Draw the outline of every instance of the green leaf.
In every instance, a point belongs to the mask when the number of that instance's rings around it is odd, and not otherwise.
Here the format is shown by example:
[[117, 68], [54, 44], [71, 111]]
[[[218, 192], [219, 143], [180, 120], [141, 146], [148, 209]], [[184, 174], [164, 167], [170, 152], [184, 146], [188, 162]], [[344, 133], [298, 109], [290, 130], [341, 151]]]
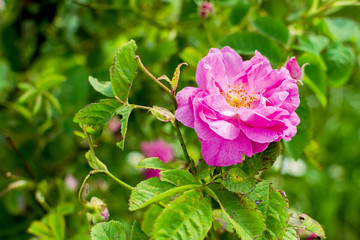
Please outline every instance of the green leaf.
[[63, 215], [68, 215], [74, 212], [75, 210], [75, 203], [71, 202], [63, 202], [59, 203], [56, 207], [56, 212]]
[[18, 98], [17, 102], [18, 101], [20, 103], [24, 103], [32, 99], [36, 96], [37, 92], [36, 89], [30, 89], [26, 91]]
[[355, 64], [355, 54], [352, 48], [344, 46], [340, 44], [332, 44], [327, 50], [324, 55], [324, 59], [328, 69], [327, 74], [329, 81], [330, 86], [335, 87], [340, 87], [344, 85], [349, 79], [353, 71]]
[[51, 231], [48, 226], [47, 226], [43, 223], [39, 221], [33, 221], [30, 226], [27, 230], [29, 233], [42, 238], [49, 238], [53, 236], [52, 232]]
[[59, 102], [59, 100], [50, 93], [45, 91], [44, 93], [43, 91], [43, 94], [49, 101], [58, 112], [58, 113], [62, 113], [62, 108]]
[[197, 179], [201, 180], [205, 178], [210, 176], [212, 174], [216, 167], [212, 166], [209, 166], [204, 160], [200, 160], [200, 162], [198, 166], [196, 171], [196, 175]]
[[159, 201], [166, 198], [190, 189], [199, 187], [199, 185], [187, 185], [176, 187], [172, 184], [165, 182], [160, 181], [158, 178], [154, 177], [146, 180], [139, 183], [132, 192], [130, 196], [129, 203], [129, 210], [134, 211], [145, 207], [151, 204]]
[[298, 240], [300, 239], [298, 235], [297, 234], [296, 230], [293, 228], [290, 227], [286, 229], [285, 234], [283, 238], [283, 240]]
[[329, 39], [327, 37], [319, 35], [308, 35], [306, 36], [299, 36], [298, 39], [298, 46], [295, 46], [295, 50], [296, 49], [306, 52], [312, 53], [316, 55], [320, 55], [321, 51], [327, 47], [329, 43]]
[[234, 25], [235, 25], [239, 24], [246, 15], [249, 9], [250, 9], [250, 5], [248, 2], [242, 1], [238, 3], [233, 7], [229, 17], [230, 22]]
[[81, 126], [86, 125], [92, 128], [95, 131], [89, 133], [93, 134], [97, 134], [101, 133], [102, 129], [111, 119], [117, 111], [120, 106], [119, 100], [111, 99], [105, 99], [100, 101], [100, 103], [94, 103], [87, 106], [80, 110], [74, 117], [73, 121], [80, 124]]
[[355, 41], [356, 37], [356, 36], [360, 30], [359, 29], [359, 24], [354, 21], [350, 19], [346, 18], [343, 18], [338, 17], [334, 18], [326, 18], [325, 21], [329, 31], [329, 35], [334, 41], [338, 42], [351, 41]]
[[163, 209], [163, 208], [158, 205], [154, 204], [148, 208], [144, 214], [143, 221], [141, 225], [142, 230], [149, 235], [151, 235], [153, 228], [153, 227], [155, 223], [154, 219], [155, 219], [159, 216]]
[[36, 88], [39, 90], [37, 91], [42, 91], [57, 87], [64, 81], [66, 80], [65, 76], [59, 75], [49, 75], [47, 76], [42, 78], [36, 82]]
[[112, 221], [100, 223], [96, 224], [91, 230], [91, 239], [94, 240], [126, 240], [126, 236], [125, 231], [123, 226], [120, 222], [111, 220]]
[[212, 220], [212, 216], [211, 205], [208, 199], [203, 197], [201, 193], [197, 191], [189, 191], [177, 198], [166, 207], [156, 221], [154, 228], [153, 235], [154, 239], [162, 240], [169, 239], [179, 240], [198, 239], [204, 239], [211, 226]]
[[64, 216], [58, 213], [50, 213], [49, 218], [49, 225], [51, 229], [54, 234], [55, 238], [60, 240], [65, 239], [65, 221]]
[[169, 170], [160, 172], [161, 180], [167, 182], [168, 182], [177, 186], [187, 185], [194, 184], [201, 184], [193, 175], [188, 172], [190, 171], [177, 169], [171, 169], [173, 170]]
[[282, 54], [280, 48], [272, 41], [266, 37], [260, 34], [249, 32], [240, 32], [242, 33], [237, 33], [226, 36], [220, 43], [221, 46], [230, 46], [240, 54], [254, 55], [255, 50], [258, 50], [261, 54], [265, 56], [273, 63], [277, 63], [282, 62]]
[[274, 142], [269, 144], [269, 145], [263, 152], [255, 154], [251, 157], [247, 157], [245, 158], [244, 169], [251, 175], [256, 175], [259, 171], [270, 168], [276, 160], [277, 158], [280, 154], [282, 149], [281, 147], [281, 143], [279, 142]]
[[205, 190], [207, 193], [217, 201], [225, 214], [229, 222], [231, 222], [236, 232], [241, 239], [245, 240], [249, 240], [253, 239], [261, 234], [265, 229], [264, 219], [261, 213], [257, 208], [256, 204], [252, 202], [243, 195], [236, 195], [231, 192], [222, 190], [216, 191], [216, 195], [210, 188], [206, 187]]
[[281, 43], [286, 44], [288, 40], [289, 34], [289, 32], [285, 24], [281, 21], [275, 18], [274, 18], [266, 16], [264, 17], [260, 17], [256, 18], [253, 22], [254, 27], [262, 33], [268, 36], [273, 39], [277, 40]]
[[297, 132], [295, 136], [289, 141], [284, 141], [287, 150], [294, 159], [299, 159], [305, 148], [305, 147], [309, 142], [311, 138], [311, 114], [310, 109], [306, 101], [305, 97], [301, 94], [300, 95], [300, 104], [296, 111], [300, 119], [300, 123], [297, 127]]
[[39, 94], [36, 96], [35, 103], [33, 109], [33, 115], [35, 115], [39, 112], [43, 102], [43, 99], [41, 94]]
[[190, 65], [196, 67], [198, 62], [202, 59], [203, 55], [201, 52], [194, 48], [190, 47], [186, 47], [180, 54], [181, 59], [188, 63]]
[[6, 105], [11, 109], [18, 112], [19, 113], [29, 121], [31, 122], [34, 121], [32, 114], [27, 108], [19, 104], [10, 102], [6, 102]]
[[155, 157], [149, 157], [151, 158], [146, 158], [140, 161], [138, 164], [137, 168], [154, 169], [163, 170], [167, 170], [172, 169], [169, 165], [160, 160], [159, 158]]
[[95, 90], [100, 93], [106, 96], [107, 97], [114, 97], [113, 91], [112, 89], [112, 85], [110, 81], [103, 82], [99, 82], [98, 79], [94, 78], [91, 76], [90, 75], [88, 79], [91, 85], [94, 89]]
[[180, 75], [180, 69], [182, 65], [184, 65], [188, 66], [189, 65], [185, 62], [178, 64], [177, 68], [175, 70], [171, 81], [172, 91], [174, 94], [177, 88]]
[[310, 53], [303, 53], [298, 60], [298, 64], [302, 65], [306, 63], [309, 63], [309, 65], [305, 67], [305, 72], [304, 83], [314, 92], [322, 106], [325, 107], [327, 103], [326, 92], [325, 74], [326, 70], [326, 66], [321, 57], [318, 56]]
[[226, 215], [223, 210], [219, 209], [213, 209], [213, 218], [216, 222], [213, 223], [215, 231], [217, 230], [218, 226], [216, 226], [216, 223], [218, 224], [229, 232], [233, 232], [234, 230], [233, 225], [229, 221]]
[[287, 221], [289, 217], [288, 210], [289, 207], [287, 199], [279, 192], [273, 189], [268, 181], [262, 181], [257, 184], [254, 190], [249, 195], [249, 199], [256, 204], [263, 215], [265, 219], [266, 227], [264, 234], [265, 239], [282, 239], [285, 234], [285, 230], [288, 225]]
[[116, 143], [118, 147], [119, 147], [123, 150], [124, 148], [125, 138], [127, 130], [128, 120], [132, 111], [134, 108], [134, 106], [132, 105], [127, 105], [120, 107], [115, 113], [122, 116], [122, 119], [120, 121], [121, 127], [121, 131], [122, 139], [121, 141]]
[[307, 215], [305, 214], [301, 214], [293, 210], [291, 210], [290, 215], [289, 225], [290, 225], [299, 229], [305, 229], [314, 233], [318, 236], [322, 238], [325, 238], [325, 233], [321, 225], [316, 221]]
[[249, 192], [254, 188], [255, 184], [255, 179], [251, 178], [251, 176], [238, 167], [232, 167], [224, 175], [222, 184], [230, 191], [237, 193], [245, 193]]
[[131, 235], [130, 240], [148, 240], [149, 238], [141, 229], [139, 223], [135, 220], [133, 223], [131, 231]]
[[137, 75], [137, 69], [138, 65], [135, 59], [135, 53], [137, 46], [134, 40], [131, 40], [118, 51], [113, 63], [112, 67], [110, 68], [110, 72], [111, 82], [113, 90], [114, 95], [118, 97], [122, 101], [127, 104], [128, 98], [131, 86], [133, 81]]

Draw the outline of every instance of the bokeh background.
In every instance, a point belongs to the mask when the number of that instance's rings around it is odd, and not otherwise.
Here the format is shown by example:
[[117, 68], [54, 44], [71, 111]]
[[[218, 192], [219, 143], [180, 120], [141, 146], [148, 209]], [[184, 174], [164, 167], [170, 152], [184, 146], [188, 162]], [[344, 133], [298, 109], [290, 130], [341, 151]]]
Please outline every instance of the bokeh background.
[[[290, 142], [284, 142], [284, 151], [274, 166], [261, 175], [286, 192], [291, 207], [307, 214], [322, 224], [329, 239], [360, 239], [360, 120], [360, 5], [359, 1], [283, 0], [215, 0], [207, 2], [198, 0], [45, 0], [0, 0], [0, 160], [0, 239], [45, 239], [29, 233], [28, 227], [45, 226], [41, 231], [52, 236], [46, 239], [88, 239], [89, 225], [84, 212], [77, 200], [78, 185], [90, 170], [84, 155], [88, 148], [75, 133], [80, 129], [72, 120], [75, 113], [87, 104], [101, 100], [102, 96], [94, 91], [88, 81], [88, 76], [96, 77], [101, 81], [109, 81], [109, 69], [118, 48], [133, 38], [139, 47], [137, 51], [146, 67], [157, 77], [165, 74], [171, 77], [178, 63], [187, 62], [189, 66], [182, 68], [179, 89], [195, 84], [196, 63], [213, 47], [232, 46], [245, 59], [249, 59], [256, 49], [268, 58], [275, 69], [283, 66], [288, 57], [296, 56], [300, 64], [311, 63], [305, 70], [304, 86], [300, 86], [301, 104], [297, 111], [301, 119], [297, 136]], [[136, 111], [130, 118], [125, 150], [121, 151], [114, 143], [120, 139], [119, 129], [107, 128], [97, 140], [97, 154], [114, 175], [134, 186], [144, 177], [136, 168], [136, 161], [141, 160], [140, 142], [161, 138], [173, 146], [178, 159], [182, 158], [180, 146], [170, 124], [160, 122], [144, 111]], [[128, 233], [133, 219], [141, 220], [141, 212], [129, 212], [127, 203], [129, 192], [102, 176], [96, 176], [90, 180], [89, 196], [96, 196], [107, 203], [111, 219], [122, 221]], [[135, 80], [129, 101], [137, 104], [172, 108], [171, 99], [141, 72]], [[193, 130], [182, 127], [192, 158], [200, 159], [199, 142]], [[33, 224], [41, 220], [42, 225]]]

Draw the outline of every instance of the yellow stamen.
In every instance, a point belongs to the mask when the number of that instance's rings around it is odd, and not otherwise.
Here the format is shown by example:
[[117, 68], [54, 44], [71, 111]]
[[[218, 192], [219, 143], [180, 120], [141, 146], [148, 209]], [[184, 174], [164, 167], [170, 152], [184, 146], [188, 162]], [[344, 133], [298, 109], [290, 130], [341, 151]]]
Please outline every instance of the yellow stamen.
[[[253, 101], [255, 101], [259, 99], [247, 93], [247, 91], [243, 89], [243, 84], [239, 83], [238, 84], [232, 87], [228, 84], [229, 89], [227, 93], [222, 92], [222, 94], [227, 102], [228, 102], [230, 106], [239, 108], [242, 107], [248, 108], [253, 107], [252, 105]], [[256, 94], [255, 92], [252, 94]]]

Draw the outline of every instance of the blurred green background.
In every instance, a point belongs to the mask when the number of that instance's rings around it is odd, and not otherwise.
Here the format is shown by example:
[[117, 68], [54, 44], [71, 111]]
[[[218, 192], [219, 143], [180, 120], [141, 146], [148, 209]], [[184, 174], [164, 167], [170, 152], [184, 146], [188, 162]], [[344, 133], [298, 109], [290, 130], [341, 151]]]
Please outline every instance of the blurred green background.
[[[273, 67], [282, 67], [288, 57], [296, 56], [300, 64], [311, 63], [305, 70], [304, 86], [300, 86], [301, 104], [297, 111], [301, 119], [297, 136], [290, 142], [284, 142], [285, 150], [274, 166], [262, 175], [287, 193], [291, 207], [307, 214], [322, 224], [329, 239], [360, 239], [360, 25], [360, 5], [359, 1], [281, 0], [212, 0], [209, 4], [199, 0], [76, 0], [18, 1], [0, 0], [0, 120], [0, 213], [0, 239], [46, 239], [30, 234], [27, 230], [31, 224], [47, 234], [53, 234], [53, 239], [88, 239], [89, 226], [84, 212], [77, 201], [77, 186], [70, 183], [71, 176], [80, 183], [90, 170], [84, 155], [88, 148], [73, 132], [80, 129], [72, 120], [75, 113], [87, 104], [101, 100], [102, 96], [93, 90], [88, 81], [89, 75], [104, 81], [109, 81], [109, 69], [118, 48], [131, 39], [137, 42], [139, 54], [145, 66], [157, 77], [165, 74], [171, 77], [178, 63], [187, 62], [190, 66], [182, 68], [179, 89], [195, 84], [196, 63], [213, 47], [231, 46], [242, 55], [243, 59], [249, 59], [256, 49], [269, 58]], [[134, 166], [140, 155], [140, 142], [161, 138], [173, 145], [178, 158], [182, 158], [180, 147], [170, 124], [161, 123], [145, 112], [136, 111], [130, 118], [125, 150], [121, 151], [115, 144], [120, 134], [106, 129], [97, 141], [97, 154], [113, 174], [133, 186], [142, 179], [142, 175]], [[90, 180], [89, 195], [104, 199], [108, 206], [111, 219], [121, 220], [128, 233], [133, 219], [141, 220], [141, 212], [127, 211], [129, 192], [102, 176], [96, 176]], [[165, 93], [140, 73], [133, 85], [130, 101], [137, 104], [154, 105], [171, 108], [171, 101]], [[200, 159], [199, 148], [200, 144], [194, 131], [183, 127], [183, 131], [192, 157]]]

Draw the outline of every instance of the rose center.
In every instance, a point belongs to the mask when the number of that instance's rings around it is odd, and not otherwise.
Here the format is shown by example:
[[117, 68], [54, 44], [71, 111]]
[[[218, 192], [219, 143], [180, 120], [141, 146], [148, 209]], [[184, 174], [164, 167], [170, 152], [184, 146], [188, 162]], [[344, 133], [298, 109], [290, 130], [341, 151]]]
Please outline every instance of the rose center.
[[[253, 107], [252, 105], [253, 101], [255, 101], [259, 99], [251, 95], [244, 89], [243, 84], [239, 83], [238, 84], [232, 87], [228, 84], [229, 89], [226, 93], [222, 91], [222, 94], [227, 102], [230, 106], [239, 108], [242, 107], [249, 108]], [[256, 94], [255, 92], [252, 94]]]

